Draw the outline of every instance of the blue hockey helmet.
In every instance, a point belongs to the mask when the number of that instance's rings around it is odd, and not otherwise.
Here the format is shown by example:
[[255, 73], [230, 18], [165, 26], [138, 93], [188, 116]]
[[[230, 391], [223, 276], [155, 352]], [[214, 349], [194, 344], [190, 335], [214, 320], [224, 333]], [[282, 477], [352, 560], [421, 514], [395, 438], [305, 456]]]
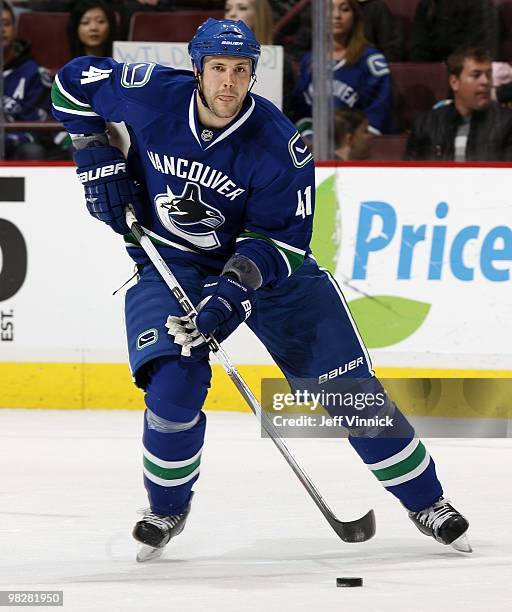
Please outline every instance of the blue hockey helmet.
[[252, 63], [252, 74], [255, 75], [257, 65], [260, 55], [261, 47], [250, 28], [244, 22], [226, 19], [218, 20], [209, 17], [198, 29], [188, 46], [188, 50], [194, 65], [202, 73], [204, 57], [209, 56], [239, 56], [249, 58]]

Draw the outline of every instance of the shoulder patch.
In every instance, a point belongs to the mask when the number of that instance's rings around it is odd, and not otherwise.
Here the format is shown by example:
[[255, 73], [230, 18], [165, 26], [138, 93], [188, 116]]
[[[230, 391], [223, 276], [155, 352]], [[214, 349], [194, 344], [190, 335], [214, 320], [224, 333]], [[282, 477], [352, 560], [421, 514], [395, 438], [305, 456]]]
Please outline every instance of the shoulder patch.
[[378, 53], [369, 55], [367, 59], [367, 65], [370, 72], [373, 76], [377, 77], [381, 77], [390, 74], [390, 70], [386, 59], [383, 54]]
[[139, 88], [145, 86], [149, 81], [152, 72], [156, 64], [154, 63], [131, 63], [123, 65], [121, 80], [122, 87], [129, 88]]
[[297, 131], [292, 137], [288, 143], [288, 147], [294, 166], [298, 168], [302, 168], [304, 166], [313, 159], [313, 157], [309, 149], [306, 145], [301, 138], [300, 134]]

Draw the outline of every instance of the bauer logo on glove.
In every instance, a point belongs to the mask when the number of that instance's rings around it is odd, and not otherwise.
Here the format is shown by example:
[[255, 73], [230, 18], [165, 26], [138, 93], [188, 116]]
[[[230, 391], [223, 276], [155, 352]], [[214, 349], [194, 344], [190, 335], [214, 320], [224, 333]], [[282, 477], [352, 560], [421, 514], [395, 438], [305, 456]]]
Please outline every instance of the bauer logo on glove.
[[110, 164], [91, 170], [84, 172], [78, 173], [78, 177], [81, 182], [84, 183], [90, 182], [98, 179], [110, 176], [115, 175], [121, 172], [126, 173], [126, 162], [120, 162], [115, 164]]

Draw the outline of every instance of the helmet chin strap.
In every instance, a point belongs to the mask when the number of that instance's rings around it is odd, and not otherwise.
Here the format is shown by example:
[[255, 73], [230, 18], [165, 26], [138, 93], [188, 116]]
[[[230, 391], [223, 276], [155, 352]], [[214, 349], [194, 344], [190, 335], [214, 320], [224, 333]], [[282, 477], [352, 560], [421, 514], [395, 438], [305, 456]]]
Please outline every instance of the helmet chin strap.
[[211, 108], [210, 108], [206, 99], [203, 92], [201, 85], [201, 73], [197, 72], [195, 76], [196, 81], [197, 85], [197, 90], [202, 103], [210, 112], [213, 112]]

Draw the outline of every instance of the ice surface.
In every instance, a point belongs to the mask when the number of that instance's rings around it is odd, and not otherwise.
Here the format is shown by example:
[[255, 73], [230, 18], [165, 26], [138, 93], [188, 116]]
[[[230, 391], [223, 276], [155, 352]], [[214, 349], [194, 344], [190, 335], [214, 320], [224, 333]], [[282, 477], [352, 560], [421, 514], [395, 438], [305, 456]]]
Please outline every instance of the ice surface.
[[[207, 438], [193, 507], [186, 530], [168, 546], [165, 556], [150, 564], [135, 563], [136, 544], [129, 535], [139, 509], [147, 505], [141, 477], [141, 412], [0, 410], [0, 589], [63, 589], [65, 610], [130, 611], [332, 611], [382, 612], [449, 611], [512, 611], [512, 534], [511, 439], [454, 440], [440, 439], [427, 442], [449, 498], [471, 520], [470, 537], [475, 553], [462, 555], [419, 534], [397, 501], [382, 489], [344, 440], [289, 440], [289, 444], [339, 518], [350, 520], [374, 507], [377, 515], [377, 536], [365, 544], [344, 544], [332, 531], [269, 439], [261, 439], [257, 421], [250, 413], [208, 413]], [[336, 588], [337, 576], [363, 576], [363, 588]]]

